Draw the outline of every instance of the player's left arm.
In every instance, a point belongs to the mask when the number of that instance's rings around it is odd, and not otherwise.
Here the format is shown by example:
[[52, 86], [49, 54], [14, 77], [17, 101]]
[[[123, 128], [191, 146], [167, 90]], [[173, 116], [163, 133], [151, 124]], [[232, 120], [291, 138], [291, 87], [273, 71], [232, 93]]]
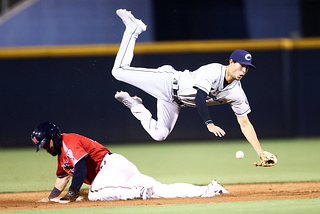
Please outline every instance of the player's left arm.
[[196, 107], [199, 113], [199, 114], [207, 127], [208, 131], [215, 134], [215, 136], [223, 137], [225, 135], [225, 131], [221, 128], [220, 127], [215, 125], [211, 119], [206, 101], [207, 93], [201, 89], [199, 89], [198, 87], [197, 92], [195, 99]]
[[237, 119], [240, 126], [242, 132], [248, 141], [253, 147], [259, 156], [259, 158], [262, 151], [263, 153], [263, 149], [262, 149], [259, 141], [253, 126], [249, 120], [248, 116], [246, 115], [244, 116], [237, 116]]
[[66, 195], [62, 198], [59, 200], [66, 201], [75, 201], [79, 195], [79, 191], [82, 185], [83, 184], [87, 174], [86, 159], [86, 157], [83, 157], [76, 163], [74, 172], [72, 180], [72, 182]]

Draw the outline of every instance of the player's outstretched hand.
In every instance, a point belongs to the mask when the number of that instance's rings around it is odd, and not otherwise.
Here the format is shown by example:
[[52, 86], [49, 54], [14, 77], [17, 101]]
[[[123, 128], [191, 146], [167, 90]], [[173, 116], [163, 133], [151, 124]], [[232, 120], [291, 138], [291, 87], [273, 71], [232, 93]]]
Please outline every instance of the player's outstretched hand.
[[209, 123], [207, 126], [208, 130], [216, 136], [222, 137], [226, 134], [224, 130], [219, 127], [214, 125], [213, 123]]
[[43, 198], [40, 200], [36, 202], [43, 202], [41, 203], [48, 202], [51, 200], [49, 198]]

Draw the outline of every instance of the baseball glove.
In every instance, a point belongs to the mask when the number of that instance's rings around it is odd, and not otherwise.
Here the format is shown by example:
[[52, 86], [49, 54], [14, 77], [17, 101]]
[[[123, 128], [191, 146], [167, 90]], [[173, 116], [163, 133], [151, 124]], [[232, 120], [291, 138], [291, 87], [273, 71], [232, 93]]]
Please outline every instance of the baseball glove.
[[269, 152], [265, 151], [261, 152], [260, 160], [257, 162], [251, 163], [256, 166], [269, 167], [273, 166], [277, 164], [277, 155], [275, 155]]

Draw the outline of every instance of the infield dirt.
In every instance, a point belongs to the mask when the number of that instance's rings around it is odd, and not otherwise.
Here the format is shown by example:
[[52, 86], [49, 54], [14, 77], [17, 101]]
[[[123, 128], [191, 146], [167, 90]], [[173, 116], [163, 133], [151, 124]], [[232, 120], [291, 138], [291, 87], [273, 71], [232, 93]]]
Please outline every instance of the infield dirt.
[[48, 196], [50, 192], [37, 192], [15, 193], [4, 193], [0, 194], [0, 211], [19, 210], [48, 209], [80, 208], [93, 207], [106, 207], [129, 206], [159, 205], [176, 204], [224, 203], [225, 202], [248, 201], [269, 200], [297, 199], [316, 198], [320, 198], [320, 182], [305, 182], [301, 183], [278, 183], [256, 184], [250, 184], [228, 185], [225, 186], [232, 194], [225, 194], [213, 197], [205, 198], [198, 197], [190, 198], [157, 199], [146, 200], [138, 199], [133, 200], [105, 201], [88, 201], [87, 196], [88, 190], [82, 190], [81, 195], [85, 197], [83, 201], [65, 204], [61, 204], [54, 202], [43, 203], [35, 202], [41, 199]]

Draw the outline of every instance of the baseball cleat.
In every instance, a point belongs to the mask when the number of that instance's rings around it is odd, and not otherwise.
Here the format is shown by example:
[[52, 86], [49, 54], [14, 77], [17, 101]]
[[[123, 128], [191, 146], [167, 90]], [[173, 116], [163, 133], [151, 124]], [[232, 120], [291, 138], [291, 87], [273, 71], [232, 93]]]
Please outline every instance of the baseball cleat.
[[144, 31], [146, 31], [147, 26], [140, 20], [136, 19], [131, 13], [131, 12], [124, 9], [118, 9], [116, 12], [118, 16], [122, 19], [123, 23], [127, 26], [125, 27], [133, 27], [138, 28], [138, 32], [139, 34]]
[[[62, 203], [68, 203], [72, 201], [68, 200], [60, 200], [57, 202]], [[78, 196], [76, 200], [74, 201], [82, 201], [83, 197], [82, 196]]]
[[131, 107], [138, 104], [142, 104], [142, 100], [141, 98], [136, 96], [132, 97], [127, 92], [119, 91], [121, 92], [116, 92], [115, 96], [115, 100], [116, 99], [124, 104], [124, 105], [130, 109], [131, 109]]
[[230, 192], [229, 193], [228, 189], [223, 188], [223, 186], [215, 180], [214, 180], [208, 185], [212, 185], [213, 188], [216, 194], [216, 195], [225, 194], [229, 194]]
[[143, 200], [150, 200], [153, 194], [154, 194], [153, 187], [147, 188], [144, 187], [141, 189], [140, 196]]

